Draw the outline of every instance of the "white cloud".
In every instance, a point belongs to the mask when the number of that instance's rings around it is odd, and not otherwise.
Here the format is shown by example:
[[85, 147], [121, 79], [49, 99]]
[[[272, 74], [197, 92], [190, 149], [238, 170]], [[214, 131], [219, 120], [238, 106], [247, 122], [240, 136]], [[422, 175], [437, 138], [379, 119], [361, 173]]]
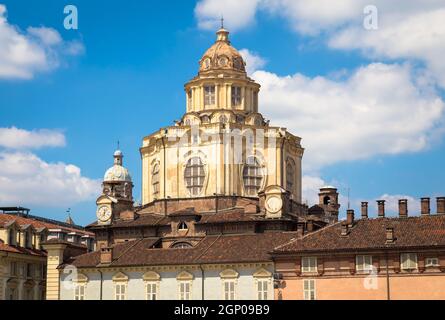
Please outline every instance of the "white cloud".
[[[37, 72], [48, 71], [57, 68], [60, 64], [61, 55], [75, 55], [83, 53], [83, 45], [77, 41], [68, 42], [64, 41], [58, 32], [52, 28], [40, 27], [28, 27], [26, 32], [22, 31], [17, 27], [8, 23], [6, 16], [6, 6], [0, 3], [0, 79], [31, 79]], [[77, 50], [71, 50], [74, 45]]]
[[[215, 25], [203, 23], [203, 21], [212, 21], [220, 16], [220, 12], [230, 12], [230, 19], [235, 21], [234, 25], [237, 29], [251, 25], [258, 10], [286, 19], [293, 30], [303, 35], [316, 36], [325, 32], [328, 45], [332, 48], [347, 50], [359, 49], [365, 56], [382, 59], [401, 59], [418, 60], [425, 64], [440, 86], [445, 87], [445, 60], [442, 55], [445, 50], [445, 4], [443, 0], [396, 0], [392, 1], [382, 0], [376, 0], [371, 3], [367, 0], [339, 0], [335, 1], [317, 0], [253, 0], [241, 8], [238, 1], [201, 0], [197, 5], [196, 9], [199, 27], [215, 29]], [[378, 30], [367, 30], [363, 29], [364, 9], [369, 4], [377, 6], [379, 26]]]
[[45, 129], [29, 131], [23, 129], [19, 129], [15, 127], [11, 127], [9, 128], [0, 128], [0, 147], [12, 149], [38, 149], [44, 147], [63, 147], [66, 143], [64, 134], [58, 131]]
[[215, 0], [208, 1], [199, 1], [195, 8], [195, 15], [198, 20], [198, 24], [200, 28], [214, 30], [220, 27], [220, 21], [221, 17], [224, 17], [224, 25], [231, 30], [234, 31], [253, 23], [255, 19], [255, 14], [259, 0], [241, 0], [243, 1], [236, 0], [214, 1]]
[[93, 199], [100, 193], [100, 181], [87, 178], [81, 175], [81, 170], [76, 166], [60, 162], [56, 163], [49, 163], [44, 161], [32, 153], [24, 152], [0, 152], [0, 204], [13, 206], [18, 205], [30, 206], [37, 205], [43, 206], [66, 207], [76, 203]]
[[314, 170], [341, 161], [363, 159], [378, 155], [420, 151], [426, 148], [435, 135], [443, 131], [443, 124], [440, 120], [445, 108], [444, 102], [427, 83], [418, 83], [412, 78], [410, 65], [387, 64], [375, 63], [355, 70], [347, 79], [335, 81], [322, 76], [310, 78], [298, 73], [294, 75], [281, 77], [275, 74], [259, 70], [252, 75], [262, 85], [261, 100], [262, 112], [271, 119], [274, 124], [285, 126], [293, 133], [303, 137], [303, 145], [306, 149], [305, 156], [306, 169]]
[[256, 71], [260, 69], [265, 66], [266, 62], [266, 60], [257, 54], [248, 50], [249, 49], [242, 49], [238, 51], [242, 56], [244, 60], [246, 63], [246, 67], [248, 75], [252, 74]]
[[415, 13], [403, 14], [390, 12], [387, 14], [383, 11], [379, 16], [379, 29], [374, 31], [368, 31], [361, 27], [355, 24], [343, 29], [332, 35], [329, 44], [332, 48], [345, 49], [343, 50], [360, 49], [364, 55], [372, 57], [395, 59], [416, 59], [424, 62], [427, 67], [434, 76], [440, 85], [445, 88], [445, 59], [442, 57], [445, 50], [445, 8], [443, 1], [441, 7], [429, 10], [420, 10]]

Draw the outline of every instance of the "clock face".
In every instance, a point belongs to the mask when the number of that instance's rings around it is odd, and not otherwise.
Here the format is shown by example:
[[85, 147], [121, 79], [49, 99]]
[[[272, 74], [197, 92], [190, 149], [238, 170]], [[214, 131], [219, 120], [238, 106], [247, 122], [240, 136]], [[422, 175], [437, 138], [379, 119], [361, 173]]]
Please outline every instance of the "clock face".
[[283, 203], [281, 198], [276, 196], [275, 196], [268, 198], [266, 202], [267, 209], [272, 213], [277, 213], [282, 207]]
[[110, 206], [102, 205], [97, 210], [97, 217], [101, 222], [105, 222], [109, 220], [111, 217], [111, 209], [108, 207]]

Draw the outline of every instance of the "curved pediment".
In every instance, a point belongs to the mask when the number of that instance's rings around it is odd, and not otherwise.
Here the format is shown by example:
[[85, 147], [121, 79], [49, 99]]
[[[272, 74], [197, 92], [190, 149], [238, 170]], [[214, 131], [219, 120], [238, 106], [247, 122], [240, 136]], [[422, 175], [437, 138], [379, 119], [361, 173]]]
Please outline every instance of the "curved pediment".
[[220, 277], [223, 278], [238, 278], [239, 274], [238, 272], [232, 269], [225, 269], [224, 271], [220, 272]]

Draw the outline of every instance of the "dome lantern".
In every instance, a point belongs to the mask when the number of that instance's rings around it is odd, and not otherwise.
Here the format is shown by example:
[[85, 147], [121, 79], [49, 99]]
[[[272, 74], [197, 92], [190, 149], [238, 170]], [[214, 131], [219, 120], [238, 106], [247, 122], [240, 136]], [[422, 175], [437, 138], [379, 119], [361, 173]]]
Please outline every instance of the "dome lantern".
[[131, 177], [128, 170], [124, 167], [123, 166], [123, 153], [118, 148], [114, 153], [113, 155], [114, 159], [114, 165], [106, 171], [105, 175], [104, 176], [104, 182], [131, 182]]

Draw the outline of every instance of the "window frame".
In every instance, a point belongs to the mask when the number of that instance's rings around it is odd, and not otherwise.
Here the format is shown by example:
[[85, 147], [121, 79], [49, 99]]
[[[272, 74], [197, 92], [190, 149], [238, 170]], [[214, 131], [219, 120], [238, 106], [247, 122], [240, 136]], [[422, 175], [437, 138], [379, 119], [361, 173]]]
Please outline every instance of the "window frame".
[[229, 301], [237, 300], [237, 279], [235, 278], [223, 278], [222, 281], [222, 300]]
[[153, 198], [155, 198], [159, 195], [160, 191], [160, 166], [158, 162], [154, 163], [152, 168], [151, 175], [152, 194]]
[[[252, 156], [247, 157], [242, 169], [242, 179], [244, 191], [247, 196], [257, 196], [260, 191], [262, 190], [265, 179], [264, 169], [262, 165], [257, 156], [252, 155]], [[250, 159], [254, 159], [252, 163], [248, 163]]]
[[[120, 281], [114, 283], [114, 300], [120, 300], [118, 301], [127, 300], [128, 284], [127, 282]], [[124, 288], [123, 293], [122, 292], [122, 288]], [[118, 289], [119, 287], [119, 291], [118, 293]]]
[[[159, 281], [145, 281], [145, 288], [146, 300], [150, 300], [154, 301], [159, 300]], [[151, 292], [149, 292], [148, 288], [151, 288]], [[154, 289], [153, 291], [153, 287], [154, 285]], [[154, 300], [153, 298], [154, 296]]]
[[74, 283], [74, 300], [79, 301], [87, 300], [86, 299], [86, 284], [84, 283]]
[[207, 84], [209, 85], [204, 85], [203, 92], [204, 90], [204, 107], [211, 106], [215, 106], [216, 102], [216, 89], [215, 85], [213, 85]]
[[[400, 256], [400, 266], [401, 270], [407, 271], [411, 271], [419, 269], [418, 268], [418, 260], [417, 253], [414, 253], [411, 252], [407, 253], [401, 253]], [[407, 266], [406, 264], [407, 261], [411, 261], [410, 262], [414, 261], [415, 266], [410, 266], [412, 265]], [[415, 260], [411, 259], [413, 257], [415, 257]], [[410, 259], [405, 259], [403, 259], [407, 257]]]
[[[317, 273], [318, 271], [318, 260], [316, 256], [304, 256], [302, 257], [301, 258], [301, 271], [303, 274], [306, 273]], [[307, 261], [306, 265], [305, 266], [305, 261]], [[314, 262], [313, 266], [312, 263], [310, 262]]]
[[316, 300], [316, 286], [315, 279], [303, 279], [303, 299], [306, 300]]
[[[373, 259], [372, 255], [356, 255], [356, 271], [359, 272], [365, 273], [372, 272], [373, 266]], [[366, 263], [366, 259], [369, 258], [369, 264]], [[359, 263], [359, 260], [362, 259], [361, 263]], [[366, 267], [367, 265], [368, 267], [368, 268]]]
[[234, 85], [235, 86], [231, 86], [231, 105], [235, 107], [238, 107], [242, 105], [242, 88], [243, 87]]
[[205, 164], [200, 156], [193, 156], [186, 160], [185, 166], [184, 173], [185, 186], [190, 196], [196, 197], [200, 195], [204, 189], [205, 182], [206, 176]]
[[[256, 279], [256, 293], [257, 300], [269, 300], [269, 291], [270, 279], [264, 278], [258, 278], [260, 279]], [[261, 289], [260, 287], [261, 285]]]
[[[438, 257], [427, 257], [425, 260], [425, 267], [436, 267], [440, 266], [440, 262]], [[436, 263], [432, 263], [431, 261], [436, 261]]]
[[[185, 301], [192, 300], [192, 280], [178, 280], [178, 300]], [[182, 288], [188, 288], [188, 290], [186, 290], [183, 292]]]

